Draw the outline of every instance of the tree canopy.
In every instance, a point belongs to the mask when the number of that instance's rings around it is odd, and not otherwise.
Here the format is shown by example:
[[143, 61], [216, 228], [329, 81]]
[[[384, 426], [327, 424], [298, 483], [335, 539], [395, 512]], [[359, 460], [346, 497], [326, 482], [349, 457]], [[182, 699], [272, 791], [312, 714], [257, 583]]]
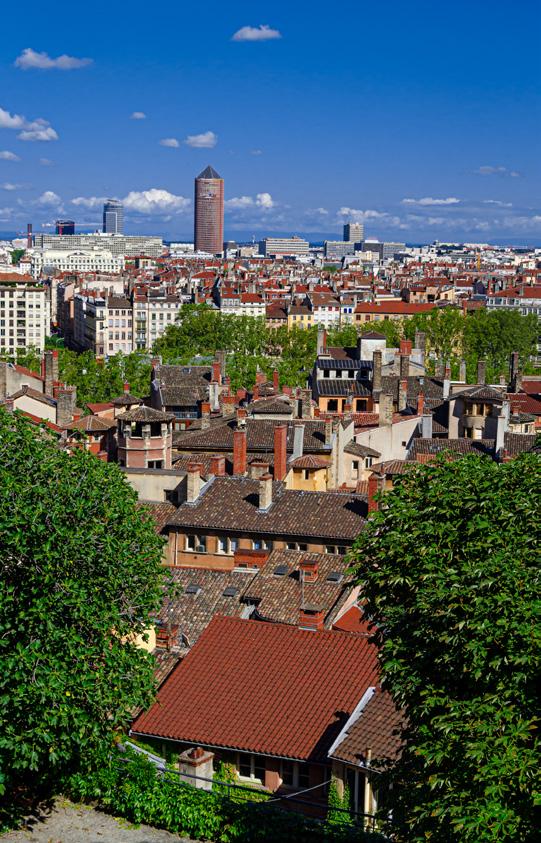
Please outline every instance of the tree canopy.
[[380, 502], [380, 506], [356, 541], [351, 558], [368, 614], [376, 624], [374, 636], [379, 646], [383, 683], [407, 717], [406, 748], [392, 775], [391, 805], [397, 841], [522, 841], [538, 840], [540, 742], [539, 735], [540, 593], [539, 570], [541, 483], [541, 457], [530, 453], [500, 466], [487, 457], [473, 456], [450, 462], [444, 455], [433, 464], [414, 466]]
[[116, 465], [107, 465], [82, 449], [70, 456], [49, 440], [47, 433], [0, 408], [0, 533], [2, 546], [0, 608], [0, 772], [9, 791], [22, 782], [36, 784], [56, 779], [66, 770], [77, 769], [79, 760], [110, 741], [113, 731], [127, 723], [134, 708], [151, 703], [154, 684], [152, 658], [134, 643], [134, 636], [143, 634], [153, 613], [159, 608], [162, 588], [162, 543], [149, 516], [136, 505], [137, 497]]

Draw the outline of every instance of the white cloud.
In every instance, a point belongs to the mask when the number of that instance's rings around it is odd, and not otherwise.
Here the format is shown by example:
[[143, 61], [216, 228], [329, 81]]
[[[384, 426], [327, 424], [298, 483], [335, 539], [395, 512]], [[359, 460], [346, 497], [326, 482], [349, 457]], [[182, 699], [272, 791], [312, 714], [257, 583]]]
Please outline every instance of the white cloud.
[[132, 191], [122, 200], [126, 210], [141, 213], [160, 214], [174, 212], [180, 212], [186, 210], [191, 204], [190, 199], [177, 195], [171, 193], [163, 189], [154, 188], [144, 191]]
[[39, 198], [34, 200], [34, 204], [45, 207], [56, 206], [60, 205], [62, 201], [60, 196], [53, 191], [49, 190], [43, 192]]
[[185, 139], [184, 143], [189, 146], [195, 148], [215, 148], [218, 139], [216, 134], [212, 131], [206, 131], [206, 132], [194, 135], [190, 135]]
[[270, 194], [266, 192], [258, 193], [255, 197], [247, 196], [233, 197], [225, 202], [226, 207], [233, 210], [241, 210], [249, 208], [260, 208], [263, 210], [269, 210], [275, 207], [275, 203]]
[[0, 151], [0, 160], [14, 161], [20, 161], [20, 158], [14, 153], [10, 151], [6, 150], [2, 151]]
[[77, 58], [64, 54], [52, 59], [46, 52], [37, 52], [30, 48], [25, 48], [15, 61], [15, 66], [23, 70], [34, 69], [40, 69], [47, 70], [51, 69], [68, 70], [77, 69], [87, 66], [93, 62], [88, 58]]
[[476, 174], [483, 175], [495, 175], [506, 176], [514, 178], [520, 177], [520, 172], [513, 170], [511, 170], [504, 166], [495, 166], [485, 165], [479, 167], [475, 172]]
[[27, 120], [24, 116], [17, 114], [12, 114], [6, 110], [0, 108], [0, 128], [10, 129], [19, 131], [18, 138], [24, 141], [46, 141], [57, 140], [58, 136], [55, 130], [51, 127], [49, 122], [41, 118], [31, 121]]
[[172, 148], [177, 148], [180, 146], [179, 141], [175, 138], [164, 138], [159, 141], [159, 142], [161, 146]]
[[501, 201], [502, 200], [486, 199], [488, 200], [483, 200], [483, 203], [486, 204], [492, 205], [498, 207], [503, 207], [508, 208], [513, 207], [513, 203]]
[[243, 42], [247, 41], [254, 42], [280, 39], [282, 36], [278, 30], [270, 28], [268, 25], [260, 25], [256, 27], [250, 26], [244, 26], [234, 33], [231, 40], [238, 42]]
[[23, 187], [23, 185], [11, 183], [9, 182], [5, 182], [1, 184], [0, 185], [0, 189], [7, 191], [15, 191]]
[[130, 116], [131, 119], [136, 120], [142, 120], [146, 119], [146, 115], [144, 112], [140, 111], [134, 111]]
[[259, 156], [263, 154], [263, 152], [261, 149], [257, 148], [250, 150], [250, 154], [254, 156]]
[[[18, 138], [23, 141], [37, 141], [47, 142], [59, 139], [58, 135], [52, 127], [48, 125], [42, 125], [32, 129], [26, 129], [19, 133]], [[40, 121], [36, 121], [37, 124]]]
[[71, 204], [79, 207], [94, 208], [99, 206], [103, 204], [105, 200], [105, 197], [76, 197], [70, 200]]
[[42, 166], [51, 166], [55, 163], [53, 161], [47, 158], [41, 158], [40, 157], [39, 162]]
[[429, 206], [442, 206], [459, 204], [461, 200], [455, 197], [440, 198], [424, 197], [419, 199], [408, 198], [402, 199], [402, 204], [408, 205]]

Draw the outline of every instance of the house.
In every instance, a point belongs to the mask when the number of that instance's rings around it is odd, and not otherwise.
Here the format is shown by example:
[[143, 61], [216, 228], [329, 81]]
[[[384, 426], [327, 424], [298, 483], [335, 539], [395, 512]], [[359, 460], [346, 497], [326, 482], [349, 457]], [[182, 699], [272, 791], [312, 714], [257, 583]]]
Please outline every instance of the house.
[[[216, 616], [161, 687], [155, 705], [134, 719], [131, 733], [156, 744], [159, 750], [202, 748], [212, 753], [215, 759], [232, 764], [241, 781], [284, 795], [312, 787], [310, 799], [325, 805], [327, 788], [332, 766], [343, 765], [370, 775], [359, 762], [349, 736], [349, 751], [344, 728], [352, 729], [352, 716], [359, 711], [378, 685], [377, 649], [365, 636], [333, 630], [316, 631], [278, 623], [268, 623], [235, 617]], [[355, 740], [365, 748], [371, 744], [384, 747], [392, 722], [371, 719], [366, 741], [356, 733]]]
[[235, 566], [235, 552], [239, 550], [254, 551], [278, 549], [307, 551], [313, 553], [344, 553], [350, 547], [365, 523], [368, 507], [365, 497], [349, 493], [307, 492], [287, 489], [283, 482], [273, 481], [272, 476], [266, 472], [256, 479], [239, 476], [212, 476], [204, 485], [201, 480], [199, 463], [192, 463], [188, 468], [186, 501], [179, 507], [164, 529], [168, 537], [168, 564], [174, 566], [232, 570]]

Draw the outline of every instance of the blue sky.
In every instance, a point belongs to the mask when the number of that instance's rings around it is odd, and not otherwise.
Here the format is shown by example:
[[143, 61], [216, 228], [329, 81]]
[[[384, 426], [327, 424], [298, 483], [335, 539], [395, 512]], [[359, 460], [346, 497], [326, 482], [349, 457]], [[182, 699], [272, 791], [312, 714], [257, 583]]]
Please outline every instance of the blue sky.
[[2, 13], [4, 35], [0, 49], [0, 230], [19, 230], [31, 219], [36, 229], [66, 215], [87, 228], [98, 224], [103, 196], [125, 199], [129, 232], [162, 233], [169, 238], [191, 237], [193, 177], [210, 162], [226, 180], [226, 236], [241, 239], [273, 232], [339, 236], [344, 219], [364, 220], [368, 235], [417, 243], [437, 239], [541, 243], [540, 149], [541, 125], [541, 73], [535, 41], [541, 20], [540, 3], [476, 0], [449, 2], [323, 2], [221, 3], [141, 2], [46, 5], [28, 0], [23, 9], [10, 4]]

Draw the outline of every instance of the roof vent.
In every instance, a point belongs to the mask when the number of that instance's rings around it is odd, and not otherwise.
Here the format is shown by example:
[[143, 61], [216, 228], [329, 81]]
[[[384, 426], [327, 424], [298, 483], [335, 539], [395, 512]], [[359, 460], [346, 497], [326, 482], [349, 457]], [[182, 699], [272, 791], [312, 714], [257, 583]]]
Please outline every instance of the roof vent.
[[287, 565], [278, 565], [274, 570], [273, 575], [279, 577], [284, 576], [288, 574], [289, 569]]
[[234, 597], [239, 593], [239, 589], [235, 587], [229, 586], [223, 591], [222, 597]]
[[326, 578], [328, 582], [337, 583], [341, 582], [343, 578], [343, 574], [342, 573], [337, 571], [333, 571]]
[[185, 592], [187, 594], [192, 594], [197, 595], [201, 590], [201, 586], [193, 583], [189, 585], [188, 585]]

